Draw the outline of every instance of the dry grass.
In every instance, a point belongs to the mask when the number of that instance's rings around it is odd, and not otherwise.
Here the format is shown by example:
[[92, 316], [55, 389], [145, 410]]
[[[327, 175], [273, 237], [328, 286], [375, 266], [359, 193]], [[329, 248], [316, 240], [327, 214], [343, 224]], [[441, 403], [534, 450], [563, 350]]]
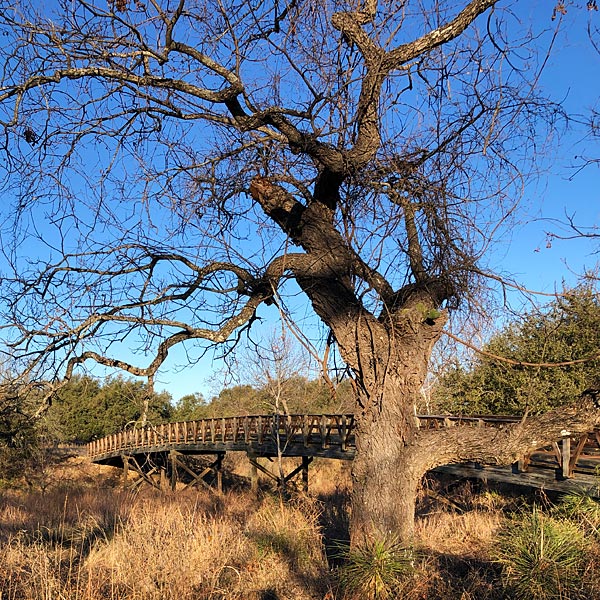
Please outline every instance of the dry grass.
[[240, 491], [220, 495], [207, 491], [191, 491], [174, 495], [144, 489], [136, 496], [112, 487], [91, 487], [87, 484], [80, 486], [58, 486], [43, 495], [24, 492], [4, 492], [0, 512], [0, 565], [0, 598], [10, 600], [170, 600], [239, 599], [320, 600], [327, 593], [329, 576], [318, 522], [320, 511], [316, 501], [306, 498], [283, 505], [269, 496], [259, 499]]
[[[339, 542], [347, 539], [349, 497], [346, 485], [347, 464], [318, 462], [311, 469], [311, 496], [297, 494], [287, 503], [268, 493], [256, 497], [248, 491], [237, 490], [220, 494], [204, 490], [189, 490], [164, 494], [143, 486], [135, 494], [119, 486], [117, 472], [73, 460], [59, 471], [60, 477], [42, 493], [29, 490], [0, 490], [0, 600], [325, 600], [344, 600], [344, 591], [336, 587], [336, 568], [340, 565]], [[499, 567], [494, 559], [499, 531], [507, 525], [507, 516], [519, 506], [514, 501], [492, 492], [476, 493], [468, 485], [450, 490], [442, 487], [423, 495], [416, 527], [416, 557], [413, 570], [397, 587], [405, 600], [505, 600]], [[593, 564], [600, 564], [597, 548]]]
[[500, 511], [487, 511], [473, 510], [463, 513], [441, 512], [421, 518], [416, 522], [417, 543], [422, 549], [433, 552], [466, 557], [480, 558], [488, 555], [490, 546], [494, 543], [495, 537], [505, 518]]

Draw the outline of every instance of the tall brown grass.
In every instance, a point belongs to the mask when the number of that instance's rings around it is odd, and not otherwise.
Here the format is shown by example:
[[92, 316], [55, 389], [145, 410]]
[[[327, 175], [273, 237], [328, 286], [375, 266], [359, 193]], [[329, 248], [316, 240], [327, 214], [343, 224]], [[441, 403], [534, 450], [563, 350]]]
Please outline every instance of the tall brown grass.
[[0, 499], [0, 598], [10, 600], [144, 600], [263, 599], [298, 600], [323, 598], [331, 584], [319, 526], [320, 509], [317, 501], [304, 497], [284, 504], [275, 496], [266, 495], [260, 498], [240, 490], [222, 495], [206, 490], [191, 490], [176, 494], [162, 493], [142, 487], [136, 495], [115, 487], [79, 486], [58, 486], [46, 493], [3, 491]]
[[[470, 486], [424, 491], [419, 508], [415, 545], [411, 550], [409, 570], [399, 563], [394, 547], [381, 546], [378, 553], [355, 562], [362, 570], [348, 570], [348, 556], [341, 558], [340, 548], [347, 542], [349, 495], [343, 484], [347, 469], [336, 462], [329, 473], [325, 463], [316, 466], [310, 495], [298, 493], [285, 502], [275, 493], [262, 492], [257, 496], [240, 489], [220, 494], [206, 490], [189, 490], [165, 494], [140, 485], [134, 493], [118, 483], [116, 476], [81, 462], [43, 491], [0, 489], [0, 600], [345, 600], [361, 598], [356, 589], [379, 589], [363, 585], [356, 575], [369, 576], [374, 565], [385, 587], [406, 600], [502, 600], [511, 597], [505, 588], [504, 564], [498, 558], [498, 540], [506, 539], [506, 529], [513, 526], [522, 503], [493, 492], [476, 493]], [[595, 551], [588, 572], [597, 577], [600, 553]], [[597, 534], [596, 525], [589, 527], [588, 535]], [[589, 509], [584, 523], [592, 523]], [[386, 597], [377, 591], [372, 598]], [[388, 586], [386, 576], [393, 575]]]

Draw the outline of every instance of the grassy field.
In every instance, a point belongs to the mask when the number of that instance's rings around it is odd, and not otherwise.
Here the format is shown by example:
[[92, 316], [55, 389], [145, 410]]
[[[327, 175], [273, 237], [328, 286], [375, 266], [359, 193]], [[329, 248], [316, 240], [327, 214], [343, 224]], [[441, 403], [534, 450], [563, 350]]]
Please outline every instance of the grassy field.
[[468, 485], [434, 484], [422, 490], [415, 548], [400, 548], [388, 539], [359, 555], [347, 553], [348, 483], [347, 464], [319, 463], [311, 473], [311, 495], [296, 493], [286, 502], [264, 488], [257, 496], [241, 486], [221, 494], [203, 489], [164, 494], [144, 486], [133, 492], [119, 480], [117, 470], [88, 464], [84, 459], [73, 459], [53, 469], [51, 484], [41, 490], [5, 486], [0, 492], [0, 600], [130, 600], [330, 600], [379, 598], [493, 600], [508, 598], [555, 599], [600, 598], [598, 534], [600, 507], [588, 497], [574, 497], [558, 506], [539, 510], [523, 499], [506, 497], [491, 491], [476, 492]]

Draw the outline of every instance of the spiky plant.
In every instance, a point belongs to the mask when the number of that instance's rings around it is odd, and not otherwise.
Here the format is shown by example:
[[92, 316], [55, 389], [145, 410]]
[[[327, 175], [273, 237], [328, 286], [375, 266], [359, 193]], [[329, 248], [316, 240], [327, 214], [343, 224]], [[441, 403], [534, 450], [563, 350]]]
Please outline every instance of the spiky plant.
[[535, 506], [531, 513], [517, 518], [500, 534], [497, 560], [502, 566], [503, 580], [510, 597], [516, 600], [573, 600], [580, 597], [582, 577], [585, 570], [587, 549], [589, 544], [584, 532], [575, 522], [545, 515]]
[[415, 555], [414, 551], [401, 546], [396, 538], [392, 537], [387, 539], [379, 540], [359, 546], [345, 552], [345, 564], [339, 569], [339, 579], [345, 598], [367, 600], [386, 600], [397, 597], [402, 585], [414, 572]]
[[556, 514], [564, 516], [581, 524], [585, 531], [597, 538], [600, 537], [600, 501], [598, 498], [598, 487], [590, 489], [586, 488], [571, 491], [565, 494], [556, 508]]

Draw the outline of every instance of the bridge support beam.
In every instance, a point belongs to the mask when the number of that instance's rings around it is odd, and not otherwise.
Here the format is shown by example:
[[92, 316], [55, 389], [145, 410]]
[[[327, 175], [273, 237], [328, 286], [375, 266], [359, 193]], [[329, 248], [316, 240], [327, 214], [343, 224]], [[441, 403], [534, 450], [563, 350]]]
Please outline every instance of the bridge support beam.
[[258, 491], [258, 469], [257, 464], [253, 458], [248, 455], [249, 460], [251, 468], [251, 490], [255, 495]]
[[251, 466], [251, 489], [256, 492], [258, 489], [258, 471], [263, 473], [278, 484], [279, 487], [284, 488], [286, 484], [301, 474], [302, 482], [302, 488], [304, 492], [308, 491], [309, 479], [309, 465], [313, 460], [313, 456], [301, 456], [301, 464], [288, 474], [281, 477], [274, 474], [258, 462], [258, 457], [248, 454], [248, 458]]
[[213, 488], [205, 481], [205, 477], [211, 473], [213, 473], [218, 492], [222, 492], [222, 465], [225, 452], [216, 453], [215, 460], [198, 473], [191, 468], [185, 462], [180, 459], [184, 455], [172, 449], [169, 454], [170, 470], [170, 482], [171, 490], [175, 490], [179, 477], [179, 470], [185, 471], [192, 479], [186, 483], [184, 490], [199, 483], [209, 489]]
[[[164, 470], [165, 469], [160, 469], [155, 465], [145, 469], [139, 464], [134, 456], [123, 455], [121, 456], [123, 463], [123, 477], [127, 477], [128, 475], [129, 468], [131, 468], [141, 477], [133, 483], [133, 487], [136, 487], [145, 482], [158, 489], [165, 489], [161, 486]], [[157, 483], [153, 477], [158, 471], [160, 474], [161, 482]]]
[[129, 457], [125, 456], [122, 456], [123, 464], [122, 480], [124, 484], [127, 484], [129, 472]]

